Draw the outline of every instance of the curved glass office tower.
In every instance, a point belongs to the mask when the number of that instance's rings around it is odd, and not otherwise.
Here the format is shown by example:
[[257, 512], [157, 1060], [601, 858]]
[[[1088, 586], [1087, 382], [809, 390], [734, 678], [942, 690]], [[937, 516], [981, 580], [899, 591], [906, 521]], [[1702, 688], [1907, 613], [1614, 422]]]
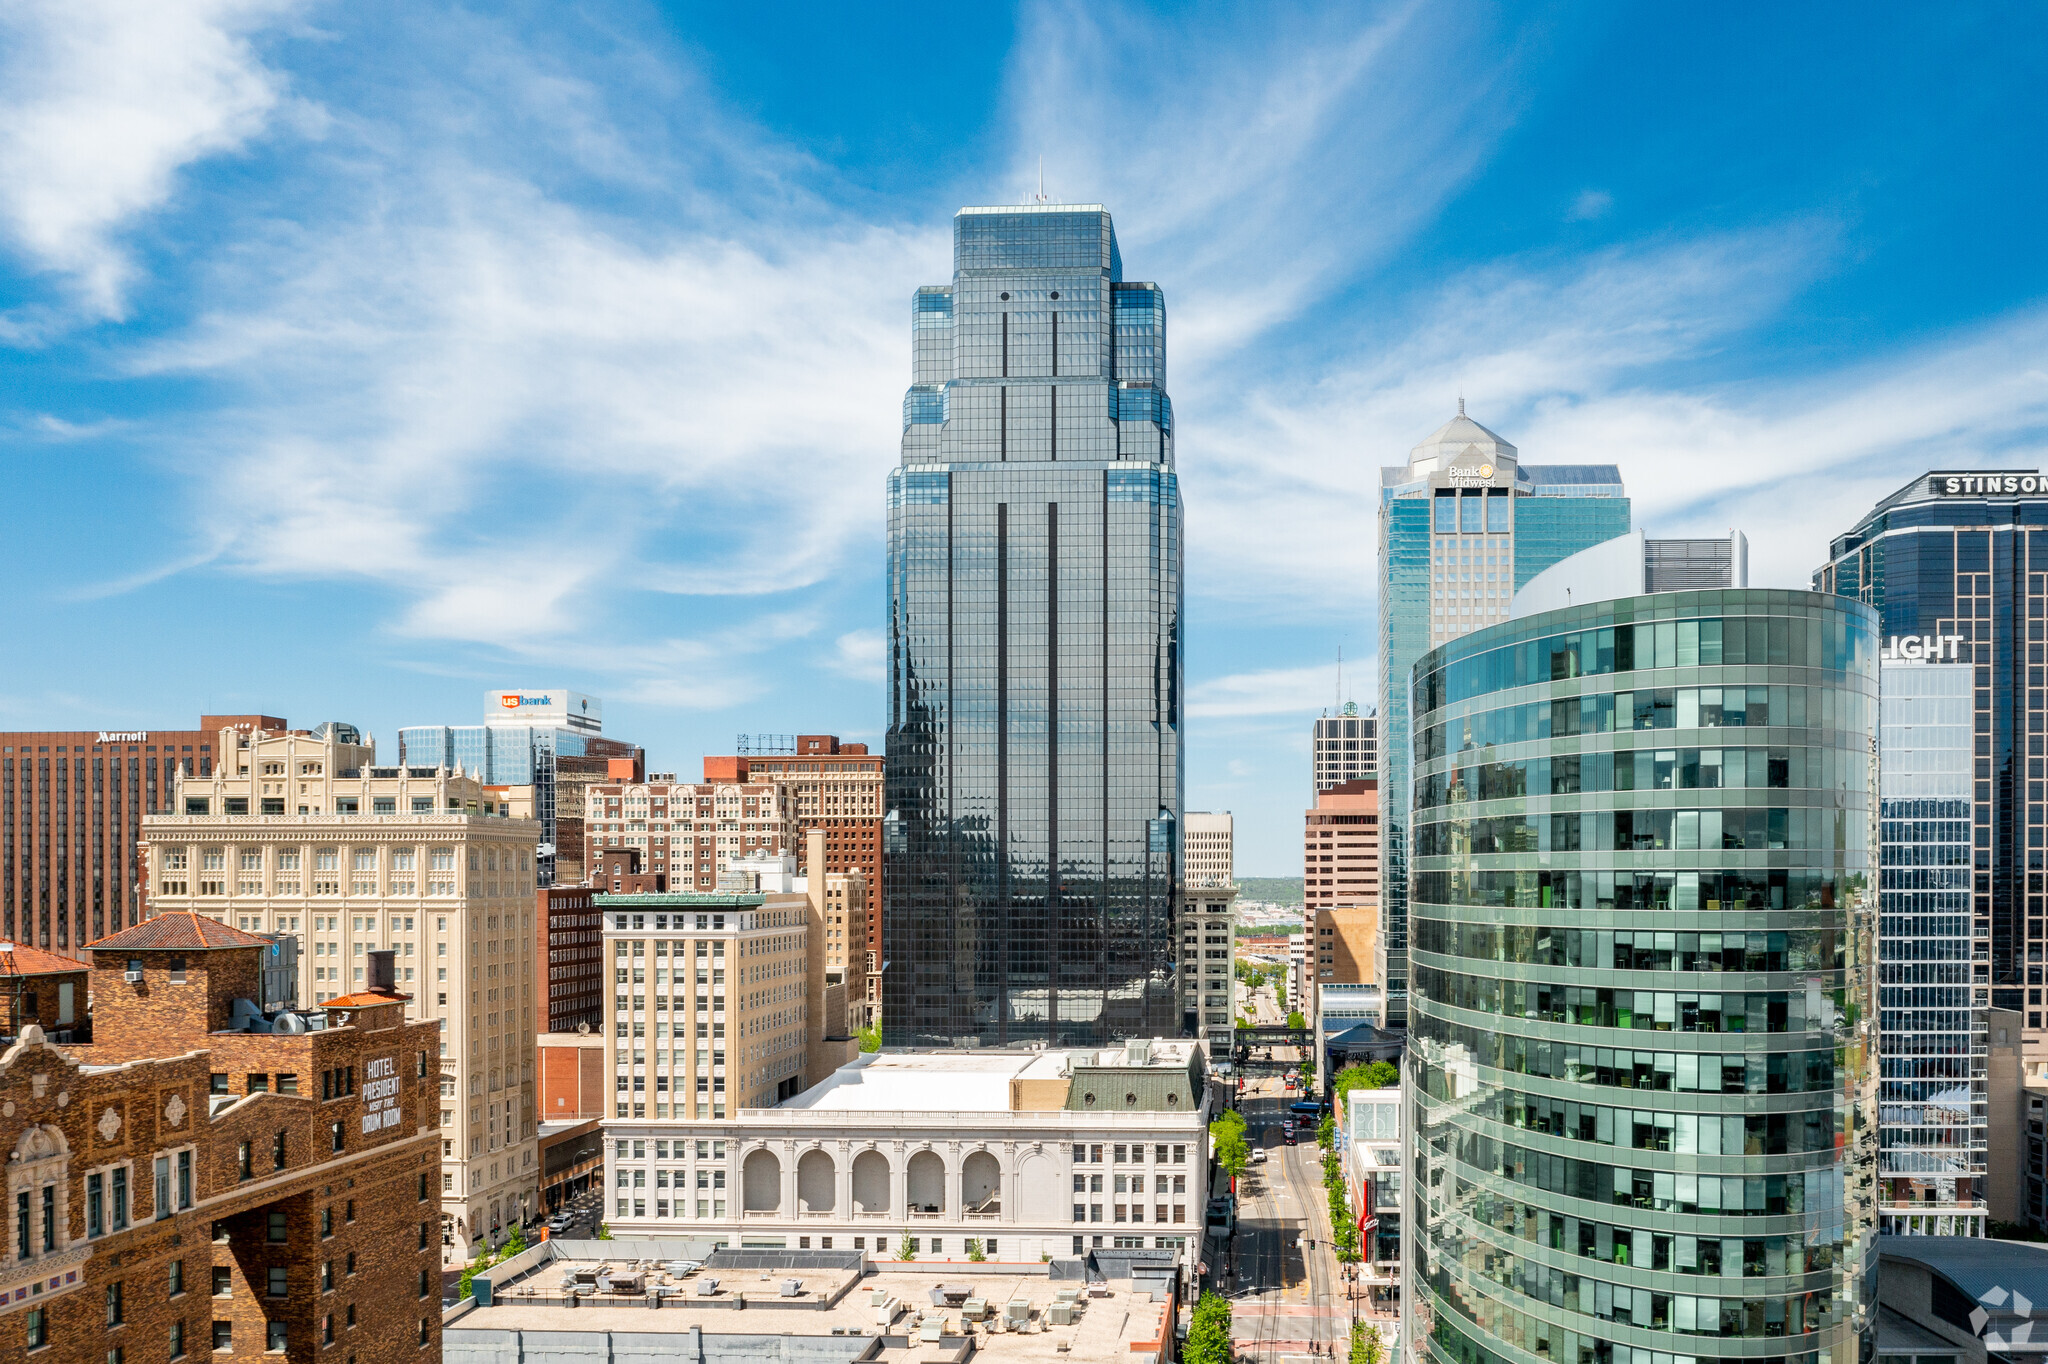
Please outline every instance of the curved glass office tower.
[[953, 284], [919, 288], [913, 302], [914, 381], [904, 400], [901, 466], [890, 474], [888, 563], [890, 706], [885, 782], [883, 1031], [889, 1046], [1076, 1044], [1179, 1033], [1195, 1019], [1181, 1007], [1174, 922], [1181, 800], [1181, 520], [1165, 374], [1165, 306], [1157, 285], [1125, 281], [1110, 216], [1098, 204], [964, 208], [956, 216]]
[[1784, 590], [1657, 593], [1529, 616], [1472, 633], [1422, 657], [1414, 672], [1411, 1060], [1416, 1109], [1408, 1335], [1415, 1352], [1463, 1364], [1686, 1364], [1722, 1358], [1852, 1364], [1875, 1328], [1873, 894], [1877, 658], [1874, 612], [1841, 598]]

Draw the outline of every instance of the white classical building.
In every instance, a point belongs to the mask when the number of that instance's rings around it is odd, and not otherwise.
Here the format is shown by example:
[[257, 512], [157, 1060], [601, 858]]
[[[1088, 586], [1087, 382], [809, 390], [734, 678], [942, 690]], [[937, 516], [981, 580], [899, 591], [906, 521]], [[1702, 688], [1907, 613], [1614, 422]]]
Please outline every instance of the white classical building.
[[742, 1108], [728, 1120], [606, 1121], [606, 1221], [614, 1236], [684, 1235], [711, 1238], [734, 1248], [857, 1249], [885, 1259], [1036, 1262], [1109, 1248], [1172, 1249], [1192, 1264], [1201, 1247], [1207, 1162], [1207, 1055], [1196, 1041], [1135, 1041], [1099, 1050], [866, 1053], [775, 1108]]

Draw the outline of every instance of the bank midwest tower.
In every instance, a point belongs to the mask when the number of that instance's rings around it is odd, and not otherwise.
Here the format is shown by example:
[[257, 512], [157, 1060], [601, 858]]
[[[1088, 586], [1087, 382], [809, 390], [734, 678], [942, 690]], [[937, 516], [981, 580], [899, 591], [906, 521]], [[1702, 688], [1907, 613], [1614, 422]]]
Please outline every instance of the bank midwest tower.
[[1165, 306], [1157, 285], [1125, 281], [1111, 217], [1099, 204], [963, 208], [954, 219], [954, 280], [917, 290], [912, 304], [913, 380], [904, 400], [901, 463], [888, 479], [889, 723], [885, 770], [883, 1031], [890, 1046], [1080, 1044], [1181, 1032], [1174, 936], [1181, 791], [1181, 507], [1172, 458], [1173, 420], [1165, 385]]

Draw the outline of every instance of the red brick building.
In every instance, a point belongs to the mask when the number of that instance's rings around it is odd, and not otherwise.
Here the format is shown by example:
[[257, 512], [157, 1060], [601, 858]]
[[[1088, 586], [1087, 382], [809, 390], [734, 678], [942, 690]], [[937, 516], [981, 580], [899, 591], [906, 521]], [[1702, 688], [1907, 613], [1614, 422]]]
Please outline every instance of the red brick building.
[[79, 961], [18, 944], [0, 942], [0, 1036], [10, 1041], [18, 1038], [23, 1027], [33, 1023], [58, 1042], [89, 1041], [88, 968]]
[[284, 729], [286, 721], [268, 716], [203, 716], [193, 731], [48, 731], [0, 732], [0, 933], [6, 940], [82, 959], [85, 943], [139, 922], [145, 913], [144, 877], [136, 851], [144, 814], [169, 812], [176, 770], [182, 764], [201, 777], [212, 774], [222, 730]]
[[604, 1116], [610, 1090], [604, 1067], [604, 1046], [601, 1026], [588, 1032], [545, 1033], [536, 1038], [540, 1101], [543, 1122], [562, 1122]]
[[541, 996], [537, 1013], [542, 1032], [573, 1032], [579, 1024], [601, 1028], [603, 1016], [602, 914], [595, 906], [591, 886], [554, 886], [537, 888], [536, 924]]
[[592, 885], [602, 893], [620, 894], [661, 893], [668, 889], [667, 873], [642, 871], [642, 854], [638, 848], [605, 848], [596, 857], [591, 877]]
[[59, 1048], [32, 1025], [0, 1057], [0, 1142], [6, 1145], [5, 1257], [0, 1280], [0, 1364], [32, 1357], [69, 1364], [153, 1364], [193, 1357], [372, 1364], [440, 1358], [436, 1098], [436, 1025], [404, 1023], [404, 997], [384, 987], [330, 1002], [323, 1011], [263, 1014], [255, 1006], [265, 940], [193, 914], [169, 914], [91, 944], [95, 1042]]

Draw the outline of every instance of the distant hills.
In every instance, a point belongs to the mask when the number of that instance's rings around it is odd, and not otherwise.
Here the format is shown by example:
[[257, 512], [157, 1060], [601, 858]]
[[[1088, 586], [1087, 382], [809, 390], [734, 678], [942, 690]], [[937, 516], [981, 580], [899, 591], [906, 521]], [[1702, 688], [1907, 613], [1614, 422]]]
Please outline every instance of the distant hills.
[[1271, 878], [1238, 876], [1236, 882], [1240, 889], [1240, 900], [1261, 901], [1285, 905], [1299, 905], [1305, 902], [1303, 878]]

